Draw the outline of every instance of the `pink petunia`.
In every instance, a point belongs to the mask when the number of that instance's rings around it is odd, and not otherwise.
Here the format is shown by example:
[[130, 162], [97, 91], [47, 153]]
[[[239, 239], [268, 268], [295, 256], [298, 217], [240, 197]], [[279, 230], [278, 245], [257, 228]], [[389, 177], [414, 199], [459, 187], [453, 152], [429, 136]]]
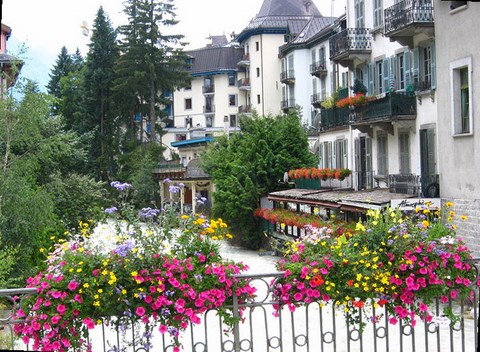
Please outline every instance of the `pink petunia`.
[[56, 309], [57, 311], [60, 315], [64, 315], [67, 309], [65, 305], [61, 304], [59, 305], [58, 305]]
[[76, 290], [79, 286], [79, 283], [78, 283], [73, 280], [71, 280], [67, 286], [68, 289], [72, 291]]
[[137, 307], [135, 312], [138, 316], [142, 317], [145, 313], [146, 312], [144, 307], [140, 306], [138, 307]]

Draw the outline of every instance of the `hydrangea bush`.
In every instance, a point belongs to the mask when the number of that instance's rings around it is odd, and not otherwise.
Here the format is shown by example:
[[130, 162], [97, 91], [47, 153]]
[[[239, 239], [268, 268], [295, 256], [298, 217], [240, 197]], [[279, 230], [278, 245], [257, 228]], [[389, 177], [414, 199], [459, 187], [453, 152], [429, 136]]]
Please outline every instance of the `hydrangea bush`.
[[30, 298], [15, 314], [26, 321], [15, 326], [15, 333], [23, 338], [25, 343], [33, 342], [33, 350], [50, 351], [61, 351], [83, 349], [92, 350], [87, 341], [88, 331], [103, 323], [107, 325], [134, 323], [142, 324], [148, 329], [157, 328], [160, 332], [169, 334], [175, 347], [174, 351], [178, 351], [181, 345], [180, 334], [190, 323], [200, 324], [202, 313], [215, 308], [226, 323], [232, 325], [234, 321], [233, 314], [227, 307], [231, 305], [234, 289], [241, 303], [253, 299], [255, 289], [246, 282], [234, 277], [248, 268], [241, 263], [236, 263], [222, 258], [219, 253], [219, 246], [213, 239], [231, 238], [227, 226], [221, 219], [211, 220], [199, 215], [179, 215], [172, 209], [166, 212], [158, 209], [146, 208], [136, 211], [127, 201], [130, 184], [113, 182], [112, 186], [119, 192], [121, 201], [117, 204], [105, 210], [112, 220], [110, 224], [113, 240], [104, 241], [91, 231], [89, 223], [82, 223], [78, 234], [71, 234], [70, 239], [57, 244], [47, 259], [48, 269], [28, 279], [28, 287], [36, 287], [38, 294]]
[[[417, 209], [414, 215], [405, 216], [397, 210], [389, 209], [383, 213], [371, 210], [367, 214], [367, 221], [357, 223], [356, 230], [339, 235], [332, 227], [310, 227], [304, 236], [290, 244], [286, 257], [277, 264], [278, 269], [285, 272], [283, 278], [275, 284], [275, 299], [289, 307], [292, 312], [297, 306], [312, 302], [331, 303], [344, 312], [349, 323], [364, 326], [366, 321], [377, 322], [382, 317], [373, 313], [372, 308], [385, 307], [391, 324], [395, 324], [400, 318], [415, 325], [417, 317], [427, 322], [437, 319], [429, 306], [437, 297], [446, 304], [451, 299], [467, 299], [478, 283], [470, 252], [461, 239], [456, 236], [454, 227], [450, 221], [455, 214], [451, 212], [445, 215], [445, 221], [441, 219], [438, 211], [423, 207]], [[445, 304], [444, 313], [453, 324], [460, 318]]]

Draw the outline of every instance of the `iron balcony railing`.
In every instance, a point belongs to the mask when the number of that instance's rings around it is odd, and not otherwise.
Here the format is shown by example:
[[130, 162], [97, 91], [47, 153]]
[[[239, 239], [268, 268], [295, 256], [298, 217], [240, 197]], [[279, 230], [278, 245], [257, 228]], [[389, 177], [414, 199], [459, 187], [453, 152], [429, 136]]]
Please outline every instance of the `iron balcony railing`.
[[370, 120], [379, 118], [392, 117], [406, 115], [416, 115], [416, 97], [412, 94], [408, 93], [390, 92], [384, 97], [370, 101], [362, 105], [355, 107], [354, 121]]
[[314, 93], [316, 94], [311, 95], [311, 104], [315, 106], [316, 107], [320, 107], [321, 102], [326, 100], [326, 93]]
[[280, 81], [283, 83], [287, 83], [287, 84], [291, 83], [295, 81], [295, 74], [293, 69], [287, 69], [289, 70], [282, 71], [280, 75]]
[[389, 7], [384, 10], [385, 35], [387, 36], [391, 35], [408, 27], [414, 25], [433, 26], [434, 22], [434, 8], [432, 0], [403, 0]]
[[204, 105], [203, 108], [203, 113], [207, 114], [214, 113], [215, 113], [215, 105]]
[[295, 108], [295, 99], [286, 99], [281, 101], [281, 109], [284, 111], [294, 108]]
[[371, 46], [372, 38], [369, 29], [365, 28], [348, 28], [334, 35], [330, 39], [330, 58], [334, 60], [336, 58], [343, 55], [352, 53], [365, 53], [371, 51]]
[[[233, 304], [229, 307], [238, 320], [230, 330], [215, 309], [205, 312], [199, 325], [190, 324], [181, 336], [183, 351], [216, 351], [221, 352], [260, 351], [370, 351], [374, 352], [387, 351], [391, 352], [420, 351], [438, 352], [442, 351], [471, 352], [477, 351], [479, 344], [477, 335], [479, 311], [479, 303], [478, 290], [473, 289], [470, 299], [463, 301], [449, 299], [446, 303], [434, 298], [429, 307], [434, 316], [440, 318], [445, 307], [459, 313], [460, 321], [451, 324], [434, 321], [422, 321], [418, 318], [416, 326], [401, 319], [395, 326], [389, 323], [390, 315], [385, 307], [372, 308], [371, 316], [379, 318], [376, 322], [369, 322], [361, 315], [359, 325], [349, 324], [335, 304], [316, 301], [298, 307], [292, 313], [287, 305], [281, 305], [276, 318], [272, 315], [275, 311], [274, 305], [280, 304], [273, 296], [274, 288], [284, 272], [275, 273], [236, 275], [240, 280], [248, 280], [257, 291], [255, 300], [244, 303], [240, 303], [234, 289]], [[88, 341], [93, 351], [99, 352], [128, 351], [151, 351], [168, 352], [173, 350], [168, 334], [161, 334], [157, 326], [148, 332], [145, 328], [150, 324], [129, 324], [125, 316], [109, 325], [101, 324], [90, 331]], [[12, 330], [13, 324], [22, 322], [14, 319], [7, 313], [5, 317], [0, 318], [0, 326], [11, 340], [7, 350], [31, 350], [32, 346], [27, 346], [19, 339], [14, 340]], [[36, 295], [36, 289], [0, 290], [0, 299], [7, 299], [19, 304], [25, 295]], [[478, 265], [478, 259], [473, 259], [471, 264]], [[364, 330], [359, 327], [365, 323]]]
[[239, 89], [249, 90], [251, 86], [249, 78], [244, 78], [237, 81], [237, 85]]
[[252, 112], [252, 108], [251, 105], [242, 105], [238, 107], [238, 113], [250, 113]]
[[320, 77], [327, 75], [327, 69], [326, 62], [325, 60], [322, 60], [315, 62], [310, 65], [310, 74], [315, 76]]
[[389, 189], [391, 193], [397, 193], [423, 197], [428, 198], [437, 198], [440, 196], [439, 181], [439, 175], [437, 174], [424, 175], [406, 174], [389, 174], [388, 179]]
[[215, 85], [213, 84], [209, 84], [211, 85], [204, 85], [202, 88], [203, 94], [211, 94], [215, 92]]
[[350, 117], [349, 118], [350, 112], [348, 108], [340, 108], [335, 107], [328, 109], [321, 109], [321, 122], [320, 127], [323, 132], [329, 129], [348, 125]]
[[239, 66], [246, 66], [250, 64], [250, 58], [249, 53], [245, 53], [237, 64]]

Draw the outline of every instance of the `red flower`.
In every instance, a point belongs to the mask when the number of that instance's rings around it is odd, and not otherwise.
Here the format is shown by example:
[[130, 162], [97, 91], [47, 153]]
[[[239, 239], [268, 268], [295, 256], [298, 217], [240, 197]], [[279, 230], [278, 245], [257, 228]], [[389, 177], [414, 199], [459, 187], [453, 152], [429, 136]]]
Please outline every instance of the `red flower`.
[[316, 275], [316, 276], [312, 278], [310, 282], [310, 286], [314, 287], [321, 286], [323, 285], [325, 281], [320, 275]]

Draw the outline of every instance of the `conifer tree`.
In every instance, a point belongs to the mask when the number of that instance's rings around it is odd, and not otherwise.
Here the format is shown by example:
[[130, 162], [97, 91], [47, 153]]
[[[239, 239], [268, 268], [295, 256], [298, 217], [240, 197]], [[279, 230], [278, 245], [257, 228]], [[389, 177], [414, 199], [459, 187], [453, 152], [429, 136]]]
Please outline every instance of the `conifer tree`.
[[94, 21], [91, 39], [86, 59], [84, 75], [84, 85], [86, 118], [84, 122], [84, 126], [85, 130], [93, 133], [92, 141], [90, 151], [90, 156], [94, 163], [93, 167], [97, 174], [99, 176], [105, 180], [109, 179], [109, 174], [114, 167], [114, 154], [117, 149], [115, 140], [115, 115], [112, 109], [112, 90], [114, 75], [114, 65], [119, 56], [118, 47], [116, 43], [116, 33], [105, 11], [100, 6]]
[[60, 87], [60, 82], [61, 78], [67, 76], [69, 72], [71, 72], [73, 64], [72, 59], [68, 52], [67, 47], [63, 46], [58, 56], [54, 66], [51, 71], [49, 75], [50, 79], [46, 87], [49, 94], [53, 96], [58, 98], [61, 96]]
[[[162, 102], [162, 94], [185, 85], [189, 78], [186, 69], [186, 57], [183, 51], [181, 40], [184, 35], [173, 35], [165, 34], [165, 28], [176, 24], [175, 15], [175, 8], [172, 0], [126, 0], [124, 11], [128, 17], [129, 23], [120, 27], [120, 33], [122, 37], [120, 44], [122, 54], [117, 62], [116, 71], [115, 89], [123, 104], [123, 112], [127, 118], [131, 118], [136, 112], [146, 116], [151, 127], [150, 142], [162, 142], [156, 137], [161, 135], [161, 127], [157, 124], [157, 120], [161, 115], [160, 106]], [[142, 142], [144, 133], [141, 129], [139, 134]]]

